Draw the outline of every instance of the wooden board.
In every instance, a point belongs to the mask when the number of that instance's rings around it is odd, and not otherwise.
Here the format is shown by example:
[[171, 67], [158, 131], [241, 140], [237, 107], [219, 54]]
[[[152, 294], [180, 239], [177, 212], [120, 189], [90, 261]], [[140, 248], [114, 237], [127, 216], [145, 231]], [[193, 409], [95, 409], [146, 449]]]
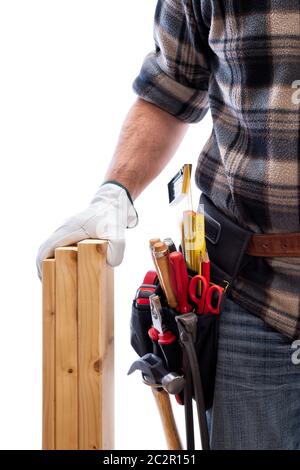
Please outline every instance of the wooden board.
[[55, 250], [55, 258], [43, 262], [43, 450], [114, 449], [114, 349], [113, 340], [114, 318], [114, 288], [113, 271], [106, 263], [107, 242], [96, 240], [85, 240], [76, 247], [59, 248]]
[[114, 449], [114, 367], [113, 322], [113, 271], [106, 263], [107, 242], [96, 240], [86, 240], [78, 244], [78, 338], [79, 350], [78, 354], [79, 368], [79, 449]]
[[43, 423], [42, 448], [45, 450], [55, 450], [55, 259], [48, 259], [43, 262], [42, 278], [43, 280], [43, 415], [42, 419]]
[[78, 352], [77, 341], [77, 248], [73, 247], [55, 249], [56, 279], [56, 326], [55, 330], [56, 346], [56, 401], [55, 428], [56, 450], [74, 450], [78, 449], [78, 369], [77, 356]]

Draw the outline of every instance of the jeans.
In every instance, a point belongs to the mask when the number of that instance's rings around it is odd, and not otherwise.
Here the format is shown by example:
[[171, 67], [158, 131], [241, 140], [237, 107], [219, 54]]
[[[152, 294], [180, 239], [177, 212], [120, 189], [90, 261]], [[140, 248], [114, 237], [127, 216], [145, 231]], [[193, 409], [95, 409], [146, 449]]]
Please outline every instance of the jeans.
[[292, 360], [292, 354], [296, 351], [291, 348], [292, 340], [277, 332], [265, 324], [263, 320], [257, 317], [230, 299], [227, 298], [220, 321], [220, 334], [214, 403], [213, 407], [208, 413], [208, 417], [212, 450], [222, 449], [241, 450], [261, 450], [278, 449], [300, 450], [300, 364], [294, 364]]

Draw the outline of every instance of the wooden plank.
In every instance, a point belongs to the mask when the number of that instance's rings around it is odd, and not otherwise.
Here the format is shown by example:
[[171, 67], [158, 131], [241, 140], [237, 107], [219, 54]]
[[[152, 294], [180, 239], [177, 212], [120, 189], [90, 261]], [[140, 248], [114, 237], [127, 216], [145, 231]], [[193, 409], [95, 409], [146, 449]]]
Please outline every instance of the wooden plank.
[[43, 262], [42, 274], [43, 286], [43, 394], [42, 437], [42, 448], [45, 450], [55, 450], [55, 259], [48, 259]]
[[78, 390], [77, 335], [77, 248], [73, 247], [65, 247], [55, 249], [56, 271], [56, 450], [74, 450], [78, 449]]
[[78, 354], [79, 366], [79, 449], [85, 450], [92, 449], [114, 449], [114, 351], [113, 336], [114, 322], [113, 315], [114, 311], [113, 292], [113, 271], [106, 263], [107, 242], [98, 240], [86, 240], [78, 244], [78, 330], [79, 350]]
[[101, 404], [102, 410], [102, 449], [114, 449], [114, 411], [115, 407], [114, 400], [115, 386], [114, 379], [115, 375], [114, 366], [114, 270], [106, 262], [105, 291], [105, 296], [103, 300], [103, 305], [102, 309], [103, 313], [100, 328], [101, 334], [100, 341], [100, 357], [102, 357], [102, 400]]

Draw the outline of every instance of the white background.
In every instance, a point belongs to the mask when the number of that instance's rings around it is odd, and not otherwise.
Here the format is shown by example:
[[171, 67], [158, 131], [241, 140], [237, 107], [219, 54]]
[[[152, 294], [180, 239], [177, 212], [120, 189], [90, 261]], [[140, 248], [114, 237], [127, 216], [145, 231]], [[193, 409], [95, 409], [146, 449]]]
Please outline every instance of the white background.
[[[135, 98], [131, 89], [132, 81], [138, 73], [144, 56], [153, 48], [152, 31], [155, 0], [117, 0], [109, 2], [89, 0], [0, 0], [0, 141], [1, 171], [0, 175], [1, 221], [0, 239], [1, 247], [0, 269], [1, 301], [0, 350], [0, 449], [41, 449], [41, 390], [42, 374], [41, 351], [41, 285], [36, 275], [35, 258], [39, 244], [66, 218], [87, 205], [100, 184], [113, 151], [122, 121]], [[185, 162], [196, 163], [197, 157], [210, 132], [211, 121], [208, 115], [200, 125], [193, 125], [174, 159], [160, 176], [135, 202], [140, 218], [139, 227], [128, 232], [127, 249], [123, 265], [115, 270], [116, 317], [116, 449], [163, 449], [165, 445], [156, 408], [150, 391], [141, 382], [138, 374], [128, 378], [126, 374], [131, 363], [136, 357], [129, 344], [129, 324], [131, 300], [146, 271], [152, 267], [147, 248], [149, 237], [175, 236], [173, 226], [174, 216], [168, 205], [166, 184]], [[183, 410], [175, 404], [176, 414], [183, 434]]]

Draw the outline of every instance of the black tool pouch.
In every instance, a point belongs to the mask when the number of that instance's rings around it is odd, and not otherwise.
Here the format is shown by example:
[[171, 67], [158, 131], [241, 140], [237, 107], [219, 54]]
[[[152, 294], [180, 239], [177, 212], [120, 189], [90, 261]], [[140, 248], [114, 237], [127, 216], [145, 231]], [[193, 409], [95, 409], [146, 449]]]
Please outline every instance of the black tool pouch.
[[[219, 315], [197, 315], [197, 335], [195, 345], [202, 382], [206, 409], [211, 407], [213, 400], [218, 347], [219, 319], [222, 314], [222, 308], [232, 286], [233, 281], [246, 264], [250, 261], [251, 257], [245, 254], [252, 232], [248, 231], [237, 225], [216, 208], [212, 202], [202, 193], [200, 200], [200, 204], [204, 205], [205, 217], [206, 244], [211, 264], [211, 281], [224, 287], [224, 293], [221, 305], [221, 311]], [[176, 350], [177, 357], [175, 357], [174, 348], [170, 348], [170, 354], [166, 348], [167, 354], [163, 354], [158, 344], [154, 345], [149, 336], [148, 331], [152, 325], [150, 308], [149, 304], [138, 305], [136, 299], [132, 306], [131, 329], [131, 344], [139, 356], [154, 352], [162, 358], [168, 368], [176, 368], [175, 372], [182, 373], [182, 359], [180, 351]], [[169, 330], [178, 338], [178, 331], [175, 318], [178, 314], [177, 311], [167, 306], [163, 293], [159, 285], [152, 287], [161, 298], [162, 302], [165, 323]], [[192, 276], [198, 273], [188, 272]]]
[[215, 207], [208, 197], [202, 193], [200, 200], [200, 204], [204, 205], [205, 217], [205, 229], [206, 245], [211, 264], [211, 280], [215, 283], [226, 287], [226, 293], [228, 296], [234, 280], [238, 274], [248, 263], [252, 258], [245, 254], [252, 235], [252, 233], [236, 224]]
[[[160, 347], [158, 343], [156, 345], [150, 338], [148, 332], [152, 326], [150, 306], [146, 304], [140, 305], [137, 301], [137, 297], [133, 302], [130, 328], [131, 340], [131, 344], [137, 354], [141, 357], [149, 353], [153, 353], [160, 357], [164, 362], [166, 368], [171, 372], [176, 372], [182, 375], [182, 351], [179, 345], [179, 336], [176, 318], [179, 314], [177, 311], [169, 307], [166, 302], [165, 297], [159, 284], [155, 288], [155, 293], [160, 296], [162, 305], [163, 317], [166, 328], [172, 332], [177, 338], [177, 342], [169, 346]], [[213, 398], [217, 357], [219, 322], [219, 315], [210, 315], [197, 315], [197, 333], [195, 346], [202, 382], [205, 405], [207, 410], [212, 406]], [[181, 398], [183, 402], [183, 396]]]

